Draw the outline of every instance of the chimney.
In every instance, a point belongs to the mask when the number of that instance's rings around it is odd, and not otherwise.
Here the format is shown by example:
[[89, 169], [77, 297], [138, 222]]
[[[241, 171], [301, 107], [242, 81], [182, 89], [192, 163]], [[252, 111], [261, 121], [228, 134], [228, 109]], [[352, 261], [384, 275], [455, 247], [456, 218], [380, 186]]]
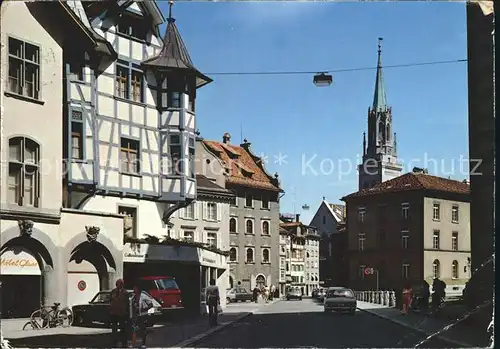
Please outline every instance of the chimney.
[[300, 222], [300, 214], [296, 214], [296, 222]]
[[414, 167], [412, 171], [413, 173], [428, 174], [428, 170], [425, 168]]
[[223, 143], [228, 144], [230, 143], [231, 136], [230, 134], [226, 132], [225, 134], [224, 132], [223, 139]]
[[468, 179], [465, 179], [461, 182], [468, 185], [470, 185], [470, 183]]

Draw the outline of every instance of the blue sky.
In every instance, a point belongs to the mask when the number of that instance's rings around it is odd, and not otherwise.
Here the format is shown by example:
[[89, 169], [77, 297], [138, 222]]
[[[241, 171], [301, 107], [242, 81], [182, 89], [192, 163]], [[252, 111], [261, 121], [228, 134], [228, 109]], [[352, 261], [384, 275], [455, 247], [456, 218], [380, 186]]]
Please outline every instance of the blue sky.
[[[262, 71], [318, 71], [376, 66], [377, 56], [377, 37], [383, 37], [383, 65], [390, 65], [460, 59], [466, 58], [465, 3], [423, 2], [318, 3], [304, 2], [292, 3], [234, 2], [177, 2], [172, 9], [176, 22], [196, 66], [205, 73]], [[211, 75], [215, 82], [199, 90], [197, 101], [197, 121], [202, 137], [220, 141], [224, 132], [232, 133], [232, 143], [241, 143], [241, 129], [255, 152], [268, 155], [267, 170], [272, 173], [279, 172], [285, 194], [280, 211], [288, 213], [301, 213], [303, 221], [308, 223], [324, 196], [331, 202], [338, 202], [342, 196], [357, 190], [357, 175], [355, 166], [362, 149], [362, 133], [367, 129], [367, 109], [372, 103], [376, 70], [364, 71], [334, 73], [331, 87], [318, 88], [313, 85], [311, 75], [267, 76], [227, 76]], [[388, 103], [393, 107], [394, 130], [397, 134], [399, 156], [408, 167], [428, 167], [431, 173], [461, 180], [467, 177], [468, 165], [462, 159], [468, 158], [467, 107], [467, 63], [449, 64], [385, 69], [384, 73]], [[275, 155], [286, 154], [285, 163], [275, 164]], [[315, 155], [311, 168], [302, 165]], [[303, 203], [312, 207], [308, 212], [300, 210]], [[167, 14], [167, 2], [160, 2], [161, 9]]]

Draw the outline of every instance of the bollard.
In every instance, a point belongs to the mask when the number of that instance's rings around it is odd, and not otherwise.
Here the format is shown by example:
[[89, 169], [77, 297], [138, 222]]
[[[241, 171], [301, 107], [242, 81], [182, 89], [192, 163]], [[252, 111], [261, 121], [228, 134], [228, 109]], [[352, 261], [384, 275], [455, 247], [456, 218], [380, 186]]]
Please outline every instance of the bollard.
[[384, 291], [383, 298], [384, 296], [384, 303], [382, 303], [386, 306], [389, 306], [389, 295], [388, 291]]
[[367, 295], [366, 291], [363, 291], [363, 301], [366, 302], [367, 300]]
[[375, 302], [373, 303], [379, 304], [379, 291], [375, 291]]
[[374, 292], [372, 291], [370, 291], [370, 303], [374, 303]]
[[382, 304], [382, 302], [381, 291], [377, 291], [377, 302], [378, 304]]
[[390, 291], [390, 306], [392, 307], [396, 307], [396, 295], [394, 291]]

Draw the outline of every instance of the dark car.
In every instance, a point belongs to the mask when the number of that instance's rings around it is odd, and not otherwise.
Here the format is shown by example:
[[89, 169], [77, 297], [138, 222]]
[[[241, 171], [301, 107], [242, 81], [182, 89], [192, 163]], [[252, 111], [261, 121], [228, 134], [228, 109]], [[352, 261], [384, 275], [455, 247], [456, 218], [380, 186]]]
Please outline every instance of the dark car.
[[296, 287], [291, 287], [286, 290], [286, 299], [288, 300], [295, 299], [302, 300], [302, 292], [300, 288]]
[[253, 294], [249, 292], [245, 289], [240, 287], [235, 287], [237, 288], [233, 288], [227, 292], [226, 299], [227, 303], [241, 302], [252, 301], [253, 297]]
[[[89, 324], [94, 322], [103, 323], [109, 326], [110, 322], [109, 316], [110, 310], [110, 300], [111, 290], [98, 292], [88, 304], [80, 305], [76, 305], [72, 307], [74, 315], [74, 324]], [[162, 305], [146, 291], [141, 292], [149, 299], [153, 306], [148, 312], [149, 317], [148, 322], [148, 326], [153, 326], [158, 316], [162, 314]], [[129, 293], [131, 300], [134, 293], [130, 290], [127, 290]]]
[[354, 315], [357, 307], [357, 303], [354, 292], [350, 289], [342, 287], [331, 287], [327, 290], [324, 302], [324, 311], [327, 312], [335, 311], [344, 312]]

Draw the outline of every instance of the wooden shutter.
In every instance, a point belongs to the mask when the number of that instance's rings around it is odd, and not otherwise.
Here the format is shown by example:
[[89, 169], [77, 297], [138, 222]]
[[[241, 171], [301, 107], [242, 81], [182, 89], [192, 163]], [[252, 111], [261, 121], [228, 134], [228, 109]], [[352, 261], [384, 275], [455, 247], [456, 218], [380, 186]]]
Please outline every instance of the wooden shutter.
[[206, 202], [202, 202], [202, 219], [205, 220], [208, 218], [208, 214], [207, 210], [208, 210], [207, 204]]
[[217, 221], [219, 221], [220, 222], [222, 218], [222, 204], [217, 203], [214, 205], [216, 205]]

